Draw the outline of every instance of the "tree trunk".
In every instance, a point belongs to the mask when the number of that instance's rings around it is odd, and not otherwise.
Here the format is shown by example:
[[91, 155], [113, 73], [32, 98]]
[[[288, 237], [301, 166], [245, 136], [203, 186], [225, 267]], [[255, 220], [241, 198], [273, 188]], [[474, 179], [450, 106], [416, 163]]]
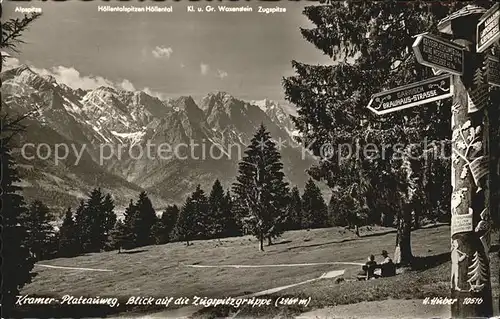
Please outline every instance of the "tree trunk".
[[412, 219], [411, 210], [407, 207], [403, 207], [403, 216], [399, 217], [398, 223], [396, 241], [396, 246], [394, 256], [394, 264], [407, 265], [411, 264], [413, 257], [411, 247], [411, 237]]
[[[421, 214], [423, 211], [424, 210], [419, 207], [418, 206], [415, 210], [414, 217], [414, 221], [413, 228], [416, 230], [420, 228], [420, 218]], [[419, 203], [418, 205], [420, 205]]]
[[260, 251], [264, 251], [264, 247], [263, 242], [264, 240], [263, 235], [260, 235], [259, 241], [260, 243]]
[[272, 241], [271, 237], [268, 237], [268, 246], [271, 246], [272, 245]]
[[355, 225], [355, 232], [358, 237], [360, 237], [359, 228], [359, 226], [357, 225]]

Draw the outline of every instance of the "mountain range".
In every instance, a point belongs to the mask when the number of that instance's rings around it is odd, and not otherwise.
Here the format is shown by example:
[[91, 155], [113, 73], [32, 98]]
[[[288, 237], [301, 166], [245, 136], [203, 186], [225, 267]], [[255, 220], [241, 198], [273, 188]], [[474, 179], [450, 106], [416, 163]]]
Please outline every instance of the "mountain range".
[[[170, 203], [180, 203], [200, 184], [208, 193], [215, 179], [219, 179], [228, 188], [235, 179], [239, 160], [259, 125], [264, 124], [274, 140], [281, 142], [280, 149], [286, 177], [291, 184], [302, 188], [308, 177], [305, 170], [315, 163], [314, 159], [293, 140], [297, 133], [291, 120], [292, 108], [270, 100], [244, 101], [224, 92], [210, 93], [197, 102], [190, 96], [161, 100], [142, 91], [129, 91], [108, 87], [100, 87], [90, 90], [71, 88], [49, 76], [38, 74], [25, 65], [1, 72], [2, 109], [10, 114], [31, 114], [25, 121], [26, 129], [19, 138], [19, 147], [14, 152], [22, 179], [24, 193], [28, 200], [41, 199], [49, 205], [62, 211], [67, 206], [75, 206], [93, 187], [100, 187], [112, 194], [120, 210], [143, 189], [149, 193], [156, 208], [160, 209]], [[57, 144], [62, 155], [69, 149], [67, 158], [56, 160], [53, 153]], [[139, 157], [141, 149], [145, 154]]]

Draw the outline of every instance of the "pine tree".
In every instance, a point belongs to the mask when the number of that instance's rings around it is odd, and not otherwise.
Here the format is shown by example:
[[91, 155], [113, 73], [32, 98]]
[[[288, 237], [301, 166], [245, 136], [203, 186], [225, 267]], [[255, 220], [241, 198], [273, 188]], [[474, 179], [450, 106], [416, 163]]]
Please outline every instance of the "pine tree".
[[226, 220], [229, 216], [226, 215], [227, 211], [225, 209], [225, 200], [226, 200], [223, 188], [219, 180], [216, 179], [212, 187], [208, 200], [207, 232], [208, 238], [221, 238], [226, 229], [227, 225], [227, 220]]
[[[20, 193], [22, 189], [15, 184], [21, 180], [15, 167], [15, 163], [11, 155], [11, 150], [14, 145], [13, 140], [25, 128], [22, 122], [29, 114], [14, 118], [4, 112], [3, 103], [0, 109], [0, 154], [0, 181], [2, 213], [2, 253], [4, 257], [2, 261], [2, 317], [14, 317], [12, 313], [16, 298], [21, 288], [30, 282], [33, 276], [32, 272], [34, 261], [26, 244], [27, 233], [21, 219], [26, 210], [24, 199]], [[22, 36], [31, 23], [41, 16], [41, 13], [32, 13], [20, 18], [10, 19], [1, 23], [2, 34], [2, 41], [0, 41], [1, 70], [5, 60], [3, 52], [9, 51], [17, 52], [17, 45], [23, 43]]]
[[85, 242], [82, 243], [84, 251], [89, 252], [99, 252], [103, 248], [106, 241], [105, 233], [103, 226], [105, 222], [103, 205], [104, 197], [102, 193], [100, 188], [96, 188], [92, 190], [85, 204], [84, 213], [86, 216], [84, 220], [86, 224], [86, 229], [88, 229], [88, 236]]
[[337, 225], [336, 224], [336, 217], [338, 210], [338, 206], [337, 208], [338, 202], [338, 198], [334, 195], [336, 195], [336, 192], [332, 192], [332, 194], [329, 202], [327, 206], [328, 218], [328, 226], [332, 227]]
[[88, 242], [90, 237], [89, 222], [86, 221], [88, 217], [85, 211], [85, 201], [81, 199], [78, 207], [77, 207], [75, 215], [75, 226], [76, 230], [75, 237], [77, 238], [78, 248], [78, 253], [84, 252], [84, 247], [83, 243]]
[[[123, 228], [117, 229], [124, 234], [125, 238], [130, 242], [128, 246], [129, 249], [136, 247], [136, 241], [138, 212], [136, 205], [133, 202], [133, 200], [130, 200], [128, 207], [125, 209], [123, 223]], [[116, 227], [122, 227], [121, 225], [117, 226], [115, 225], [115, 231], [117, 230]]]
[[39, 200], [34, 200], [29, 208], [27, 212], [22, 219], [28, 233], [27, 240], [27, 244], [29, 247], [36, 260], [43, 260], [52, 254], [51, 247], [52, 239], [55, 234], [54, 227], [50, 224], [54, 222], [54, 218], [51, 214], [49, 208]]
[[327, 207], [323, 198], [321, 192], [319, 188], [312, 179], [309, 179], [305, 185], [304, 192], [302, 198], [302, 226], [305, 228], [315, 228], [326, 227], [328, 224], [328, 220]]
[[77, 234], [77, 229], [76, 224], [73, 218], [73, 214], [71, 208], [69, 207], [66, 212], [64, 217], [63, 222], [59, 230], [59, 234], [58, 247], [59, 255], [65, 257], [72, 257], [77, 255], [80, 253], [79, 248]]
[[162, 214], [161, 216], [152, 228], [153, 236], [156, 244], [164, 244], [170, 241], [172, 241], [174, 236], [173, 231], [179, 216], [179, 208], [175, 205], [169, 205]]
[[295, 185], [292, 189], [289, 196], [290, 200], [288, 207], [288, 211], [289, 221], [287, 224], [287, 229], [292, 230], [296, 230], [301, 229], [302, 221], [302, 201], [299, 190]]
[[120, 254], [122, 249], [129, 249], [134, 247], [134, 243], [135, 239], [134, 235], [122, 220], [117, 220], [114, 227], [110, 232], [109, 238], [110, 240], [110, 245], [112, 249], [117, 249]]
[[348, 227], [350, 229], [355, 228], [355, 232], [359, 237], [359, 232], [358, 228], [361, 222], [358, 217], [360, 212], [360, 208], [355, 198], [347, 191], [335, 191], [332, 195], [331, 201], [331, 205], [329, 208], [329, 216], [332, 226]]
[[14, 162], [11, 156], [10, 150], [4, 138], [0, 139], [0, 154], [1, 158], [0, 183], [2, 191], [2, 253], [4, 257], [2, 261], [2, 306], [3, 314], [11, 313], [15, 301], [20, 289], [30, 282], [33, 276], [32, 271], [35, 259], [31, 256], [27, 242], [27, 235], [26, 228], [21, 219], [26, 210], [24, 199], [20, 193], [21, 188], [14, 184], [20, 181]]
[[139, 199], [135, 205], [135, 207], [137, 214], [134, 227], [136, 238], [136, 244], [138, 247], [153, 244], [152, 227], [157, 222], [157, 218], [156, 213], [149, 198], [145, 192], [141, 192], [139, 195]]
[[195, 233], [196, 221], [196, 215], [195, 204], [191, 197], [192, 196], [188, 196], [182, 208], [177, 221], [175, 229], [176, 235], [180, 241], [185, 241], [187, 246], [189, 246], [191, 241], [194, 239], [196, 232]]
[[234, 208], [233, 201], [231, 194], [229, 190], [227, 190], [223, 200], [222, 211], [223, 209], [224, 223], [224, 229], [221, 237], [230, 237], [237, 236], [241, 235], [241, 231], [236, 211]]
[[191, 201], [192, 208], [194, 212], [194, 226], [193, 230], [195, 239], [204, 239], [209, 237], [209, 224], [210, 222], [208, 214], [209, 208], [208, 204], [208, 200], [204, 192], [201, 188], [201, 184], [198, 184], [195, 190], [190, 197]]
[[[293, 120], [301, 134], [301, 140], [316, 156], [321, 156], [325, 143], [336, 149], [345, 144], [352, 147], [331, 158], [325, 157], [309, 172], [316, 180], [325, 179], [331, 188], [348, 189], [352, 184], [357, 189], [353, 193], [363, 209], [371, 214], [380, 214], [385, 208], [380, 206], [385, 202], [377, 199], [394, 197], [402, 193], [398, 185], [404, 186], [405, 180], [394, 180], [393, 171], [402, 165], [399, 161], [391, 161], [395, 150], [390, 150], [377, 158], [371, 158], [361, 151], [368, 144], [377, 145], [379, 150], [384, 150], [384, 146], [402, 144], [406, 146], [419, 144], [425, 138], [438, 141], [448, 139], [452, 107], [435, 108], [428, 104], [425, 108], [414, 108], [377, 117], [365, 108], [373, 94], [391, 88], [425, 79], [433, 75], [428, 68], [417, 63], [412, 50], [413, 36], [422, 32], [436, 30], [437, 21], [466, 4], [455, 1], [447, 3], [415, 1], [342, 2], [328, 1], [329, 5], [306, 6], [304, 13], [313, 23], [313, 28], [300, 30], [304, 38], [336, 62], [331, 65], [313, 65], [292, 61], [296, 74], [283, 80], [286, 99], [297, 106], [298, 116]], [[398, 224], [402, 236], [397, 237], [397, 245], [401, 245], [403, 263], [412, 261], [409, 227], [404, 226], [411, 211], [401, 198], [393, 198], [392, 205], [403, 222]], [[417, 176], [424, 170], [422, 164], [418, 169]], [[446, 189], [439, 193], [443, 196], [448, 193]], [[445, 188], [450, 188], [450, 183], [444, 183]], [[449, 200], [442, 196], [443, 201]]]
[[255, 134], [242, 160], [239, 164], [237, 180], [233, 187], [236, 198], [237, 204], [245, 213], [244, 219], [245, 227], [248, 231], [258, 238], [260, 245], [260, 250], [263, 250], [263, 241], [267, 238], [269, 242], [281, 234], [284, 230], [287, 204], [288, 186], [284, 179], [283, 166], [281, 162], [281, 157], [276, 147], [265, 127], [261, 125]]
[[107, 238], [110, 232], [114, 227], [116, 223], [117, 219], [116, 213], [114, 211], [115, 206], [111, 194], [108, 193], [104, 198], [102, 205], [104, 222], [103, 223], [103, 238]]
[[163, 212], [161, 220], [163, 225], [164, 225], [164, 229], [166, 237], [169, 242], [173, 241], [174, 237], [174, 236], [173, 232], [180, 213], [180, 211], [177, 205], [172, 205], [167, 207], [165, 211]]
[[154, 244], [159, 245], [161, 245], [167, 243], [168, 241], [164, 227], [164, 226], [161, 219], [158, 219], [156, 223], [152, 226], [151, 231], [151, 235], [153, 239]]

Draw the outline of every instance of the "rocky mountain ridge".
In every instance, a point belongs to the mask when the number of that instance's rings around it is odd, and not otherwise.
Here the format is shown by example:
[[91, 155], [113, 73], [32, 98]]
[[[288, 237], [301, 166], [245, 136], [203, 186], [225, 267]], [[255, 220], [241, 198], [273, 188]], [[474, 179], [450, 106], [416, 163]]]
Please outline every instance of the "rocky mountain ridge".
[[[123, 206], [141, 190], [147, 190], [155, 199], [155, 206], [160, 207], [172, 202], [181, 203], [199, 182], [207, 192], [216, 177], [227, 187], [234, 181], [238, 162], [258, 126], [264, 124], [273, 138], [281, 143], [285, 173], [291, 184], [303, 186], [307, 178], [305, 171], [315, 161], [294, 142], [293, 137], [296, 133], [289, 114], [283, 106], [270, 100], [254, 101], [243, 101], [225, 92], [210, 93], [197, 104], [190, 95], [164, 101], [140, 91], [132, 92], [109, 87], [101, 87], [91, 90], [75, 89], [57, 82], [53, 77], [39, 75], [25, 65], [15, 68], [1, 73], [2, 109], [11, 113], [24, 114], [31, 112], [25, 133], [20, 140], [21, 144], [32, 143], [31, 151], [35, 153], [35, 146], [45, 143], [54, 151], [57, 144], [74, 145], [73, 149], [82, 151], [71, 153], [56, 165], [54, 154], [44, 159], [28, 160], [16, 149], [24, 185], [29, 197], [35, 198], [40, 195], [55, 194], [46, 199], [53, 205], [62, 208], [68, 205], [73, 205], [93, 187], [100, 186], [114, 195], [119, 206]], [[156, 146], [167, 145], [172, 149], [184, 147], [180, 153], [170, 157], [137, 156], [137, 151], [147, 149], [148, 144]], [[79, 165], [73, 165], [81, 152]]]

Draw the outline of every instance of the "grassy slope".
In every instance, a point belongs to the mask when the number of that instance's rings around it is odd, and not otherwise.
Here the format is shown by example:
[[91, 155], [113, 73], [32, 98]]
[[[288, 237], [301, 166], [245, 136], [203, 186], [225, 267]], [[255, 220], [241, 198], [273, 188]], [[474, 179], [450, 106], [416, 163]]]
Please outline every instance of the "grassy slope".
[[[185, 266], [191, 264], [213, 265], [220, 264], [254, 264], [307, 263], [340, 261], [363, 262], [370, 253], [378, 254], [382, 249], [393, 251], [395, 235], [392, 230], [378, 228], [364, 233], [364, 237], [356, 238], [352, 233], [336, 228], [287, 232], [278, 244], [268, 247], [265, 252], [258, 252], [256, 239], [246, 237], [224, 239], [220, 245], [217, 241], [196, 241], [193, 246], [187, 247], [180, 242], [159, 246], [150, 246], [124, 254], [119, 254], [115, 251], [70, 258], [63, 258], [42, 262], [50, 265], [110, 269], [114, 272], [97, 272], [51, 269], [36, 267], [38, 273], [33, 282], [24, 288], [23, 293], [59, 297], [65, 294], [91, 296], [115, 296], [125, 300], [131, 296], [197, 296], [217, 297], [236, 296], [315, 278], [329, 270], [348, 268], [347, 274], [357, 271], [349, 266], [336, 265], [332, 266], [253, 268], [192, 268]], [[337, 285], [331, 278], [283, 291], [282, 294], [311, 296], [312, 300], [309, 309], [288, 308], [293, 313], [329, 305], [388, 298], [420, 297], [420, 290], [446, 294], [449, 277], [449, 267], [446, 256], [449, 248], [449, 226], [415, 231], [413, 235], [414, 255], [423, 256], [443, 254], [440, 261], [445, 263], [421, 273], [412, 272], [394, 278], [372, 281], [368, 283], [348, 282]], [[145, 307], [133, 310], [143, 312], [154, 309]], [[108, 311], [132, 310], [127, 307]], [[266, 309], [275, 313], [276, 309]]]

